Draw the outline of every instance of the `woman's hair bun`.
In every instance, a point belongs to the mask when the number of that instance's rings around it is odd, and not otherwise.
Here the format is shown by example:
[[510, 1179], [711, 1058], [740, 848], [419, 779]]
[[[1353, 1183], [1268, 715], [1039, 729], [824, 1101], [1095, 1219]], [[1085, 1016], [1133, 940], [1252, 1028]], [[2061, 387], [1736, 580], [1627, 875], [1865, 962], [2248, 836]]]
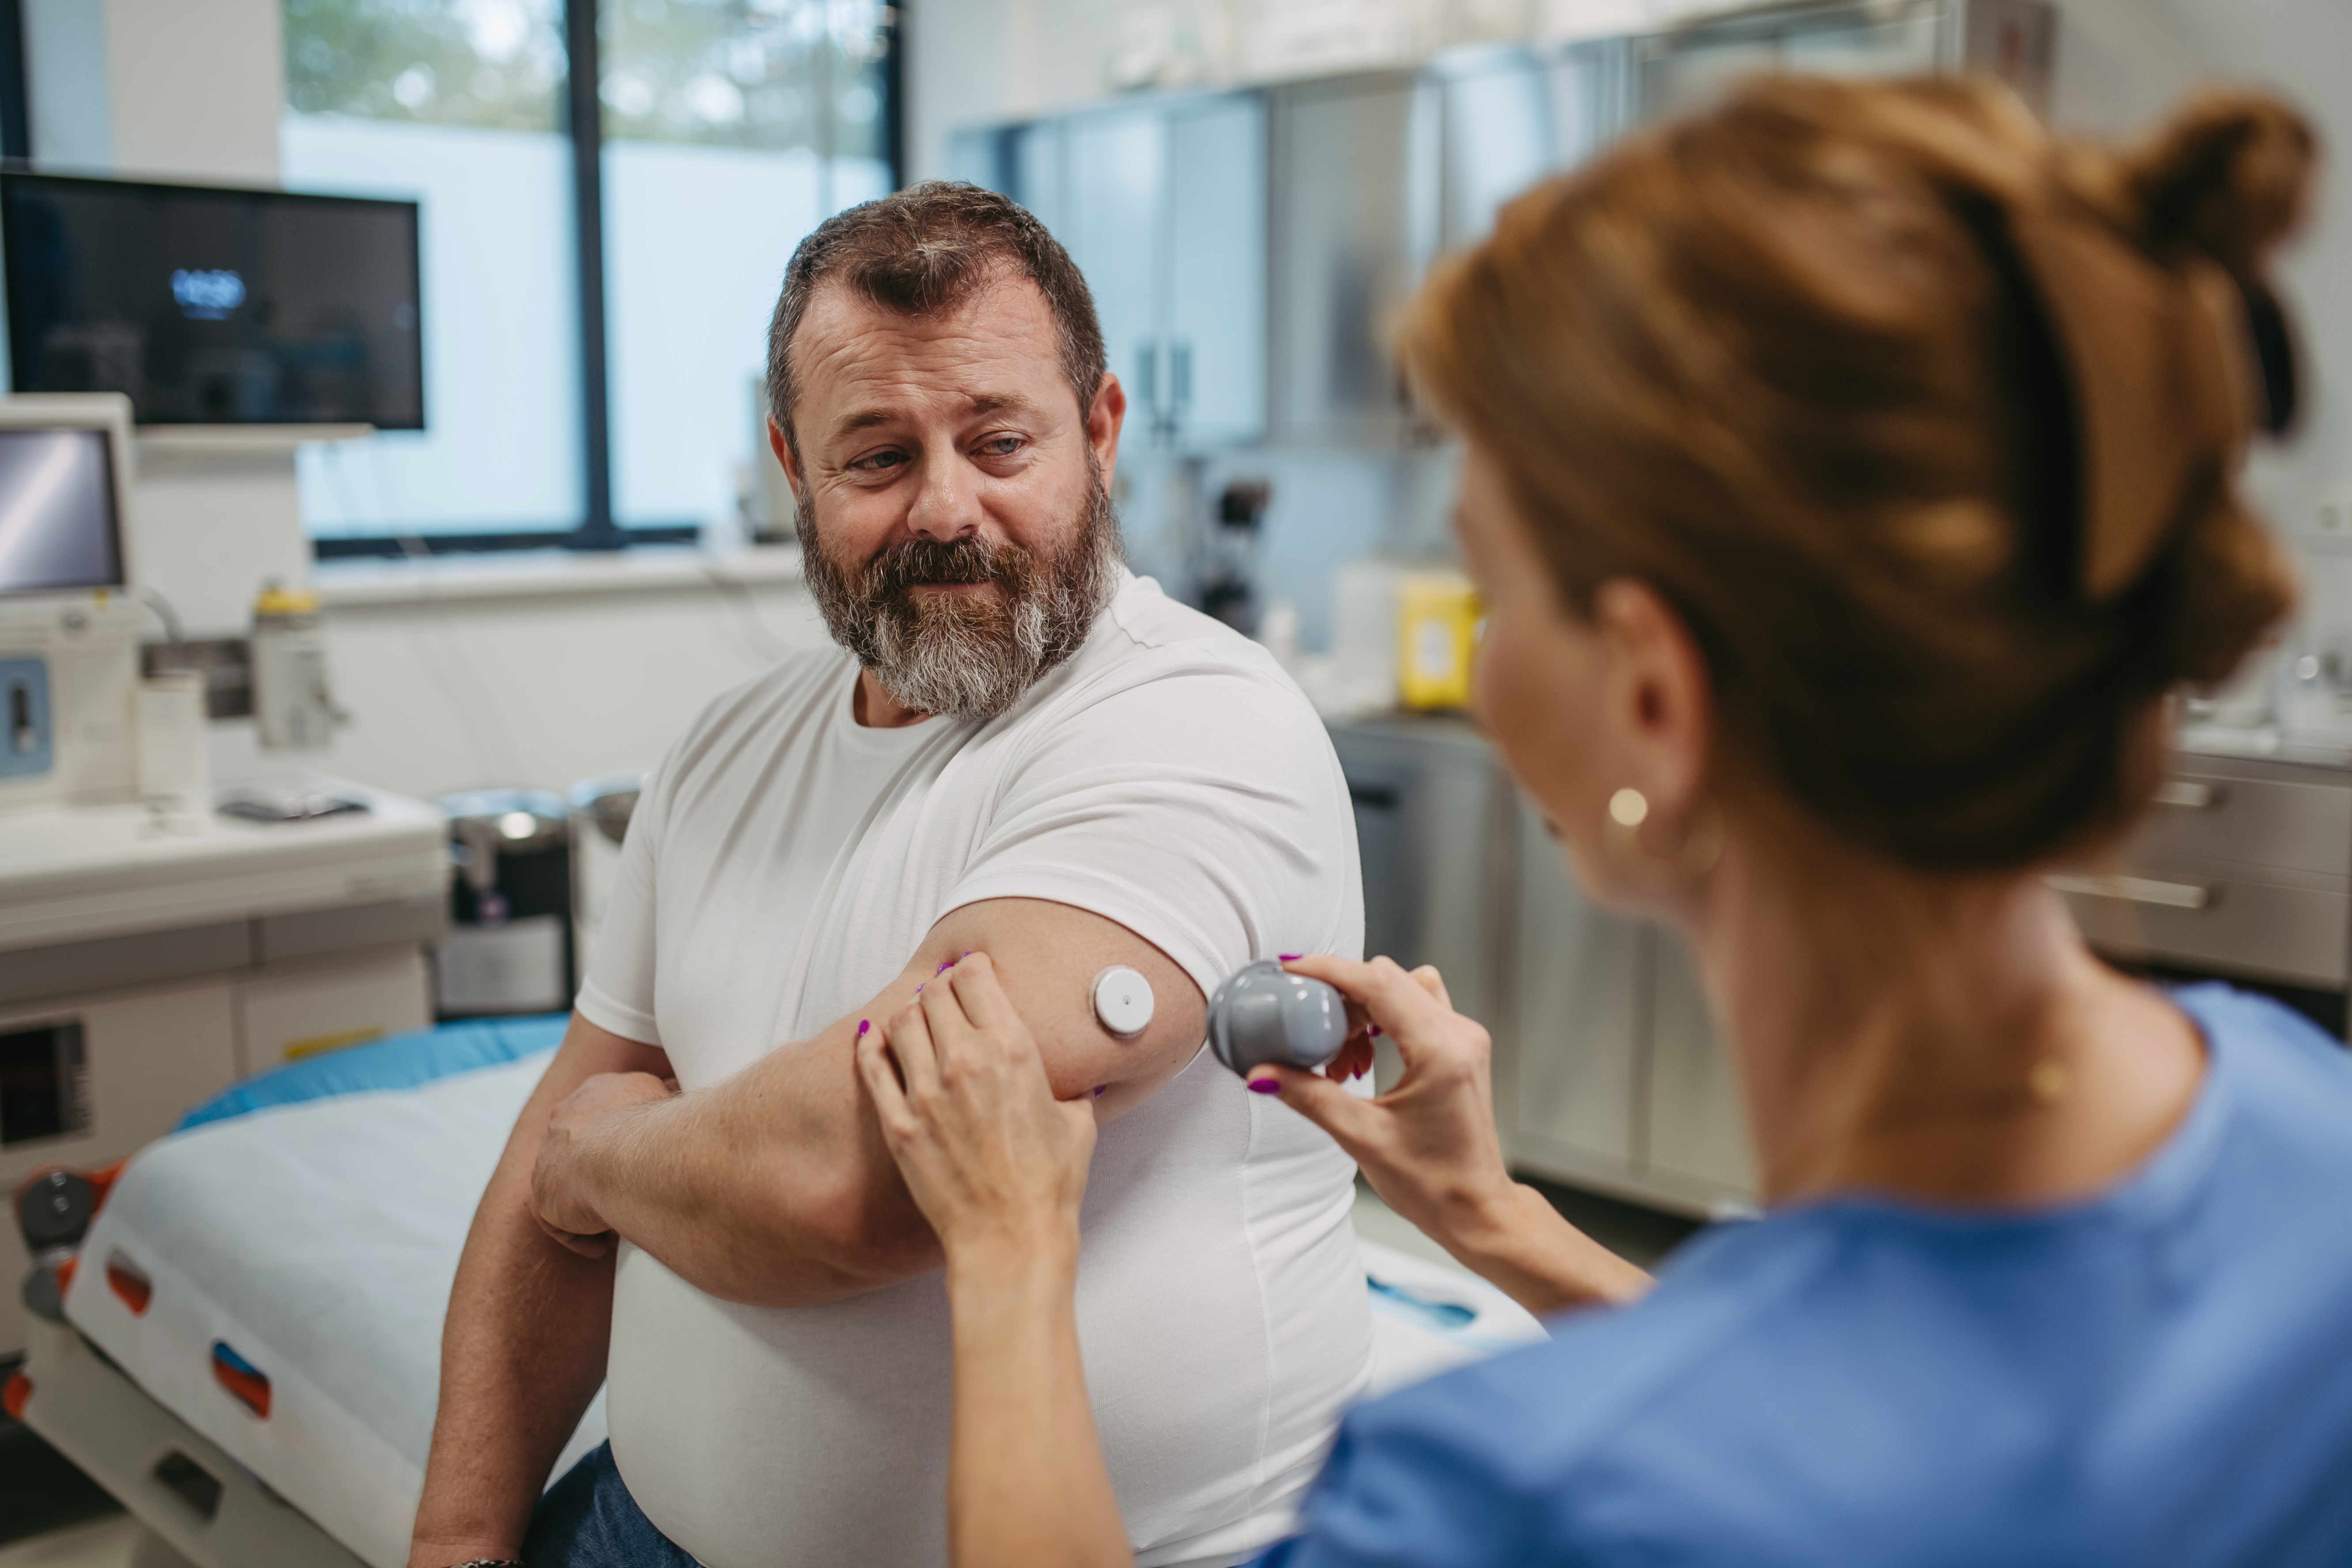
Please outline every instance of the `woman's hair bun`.
[[2317, 153], [2316, 137], [2304, 118], [2274, 99], [2249, 94], [2213, 94], [2194, 101], [2122, 162], [2125, 183], [2136, 199], [2140, 240], [2152, 254], [2171, 261], [2195, 253], [2209, 258], [2243, 281], [2258, 276], [2264, 255], [2295, 228], [2305, 210]]

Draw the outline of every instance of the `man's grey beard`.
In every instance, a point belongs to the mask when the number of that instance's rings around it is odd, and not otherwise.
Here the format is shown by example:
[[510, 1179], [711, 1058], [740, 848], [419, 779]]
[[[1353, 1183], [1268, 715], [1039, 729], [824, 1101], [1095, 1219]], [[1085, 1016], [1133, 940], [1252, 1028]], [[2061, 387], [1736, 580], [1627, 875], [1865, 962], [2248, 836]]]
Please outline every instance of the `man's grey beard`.
[[[826, 553], [805, 502], [797, 520], [805, 580], [833, 637], [874, 675], [895, 700], [920, 711], [941, 716], [989, 718], [1005, 711], [1041, 678], [1076, 652], [1116, 590], [1124, 556], [1114, 509], [1097, 468], [1071, 543], [1050, 557], [975, 537], [950, 542], [918, 538], [887, 548], [855, 574]], [[995, 583], [1002, 597], [912, 594], [917, 583]]]

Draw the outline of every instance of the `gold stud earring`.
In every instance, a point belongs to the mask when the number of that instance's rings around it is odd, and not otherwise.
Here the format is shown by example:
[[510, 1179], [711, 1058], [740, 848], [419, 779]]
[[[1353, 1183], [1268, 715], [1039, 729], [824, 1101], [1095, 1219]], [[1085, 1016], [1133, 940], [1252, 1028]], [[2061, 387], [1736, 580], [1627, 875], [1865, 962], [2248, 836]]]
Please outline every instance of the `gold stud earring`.
[[1641, 866], [1653, 879], [1663, 870], [1672, 881], [1687, 885], [1710, 871], [1722, 852], [1724, 837], [1721, 812], [1710, 802], [1703, 802], [1691, 828], [1675, 852], [1660, 856], [1643, 842], [1639, 830], [1651, 816], [1651, 805], [1642, 791], [1629, 786], [1617, 789], [1608, 800], [1605, 840], [1622, 856]]

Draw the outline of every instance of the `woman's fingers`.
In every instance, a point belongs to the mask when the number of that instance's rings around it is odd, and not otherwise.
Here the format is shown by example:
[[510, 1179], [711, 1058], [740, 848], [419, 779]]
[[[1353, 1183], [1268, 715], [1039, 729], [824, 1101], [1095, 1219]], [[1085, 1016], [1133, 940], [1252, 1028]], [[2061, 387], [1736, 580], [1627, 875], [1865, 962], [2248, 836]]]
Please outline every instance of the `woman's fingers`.
[[1266, 1080], [1277, 1084], [1282, 1101], [1325, 1130], [1354, 1158], [1369, 1138], [1381, 1113], [1375, 1105], [1348, 1092], [1341, 1083], [1312, 1073], [1281, 1066], [1262, 1066], [1252, 1070], [1248, 1080], [1253, 1088]]
[[1325, 1079], [1345, 1083], [1372, 1069], [1375, 1060], [1374, 1045], [1370, 1036], [1356, 1033], [1349, 1037], [1338, 1054], [1322, 1069]]
[[994, 972], [992, 959], [982, 951], [964, 954], [944, 978], [972, 1026], [982, 1031], [1020, 1032], [1021, 1021]]
[[854, 1058], [857, 1073], [886, 1131], [901, 1131], [910, 1123], [904, 1088], [892, 1063], [885, 1032], [862, 1026], [855, 1043]]
[[898, 1063], [908, 1100], [937, 1093], [940, 1079], [938, 1056], [929, 1017], [918, 1000], [900, 1008], [887, 1023], [885, 1043]]
[[1442, 1006], [1452, 1012], [1449, 994], [1440, 973], [1434, 965], [1423, 964], [1411, 972], [1410, 978], [1419, 984]]
[[1432, 1034], [1442, 1032], [1444, 1023], [1454, 1016], [1435, 970], [1423, 966], [1431, 982], [1421, 981], [1385, 956], [1360, 963], [1323, 954], [1289, 962], [1286, 968], [1331, 984], [1352, 1002], [1360, 1005], [1373, 1025], [1395, 1040], [1409, 1067], [1418, 1048], [1427, 1048]]

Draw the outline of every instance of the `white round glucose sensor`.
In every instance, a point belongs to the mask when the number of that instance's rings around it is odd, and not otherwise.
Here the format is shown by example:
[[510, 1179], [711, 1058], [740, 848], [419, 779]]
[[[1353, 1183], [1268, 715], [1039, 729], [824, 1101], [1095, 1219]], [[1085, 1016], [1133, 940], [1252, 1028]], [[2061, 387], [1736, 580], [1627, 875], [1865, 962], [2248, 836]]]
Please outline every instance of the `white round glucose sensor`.
[[1140, 1035], [1151, 1021], [1154, 1009], [1153, 994], [1144, 976], [1129, 966], [1115, 965], [1100, 971], [1092, 983], [1092, 1003], [1096, 1016], [1107, 1032], [1125, 1039]]

